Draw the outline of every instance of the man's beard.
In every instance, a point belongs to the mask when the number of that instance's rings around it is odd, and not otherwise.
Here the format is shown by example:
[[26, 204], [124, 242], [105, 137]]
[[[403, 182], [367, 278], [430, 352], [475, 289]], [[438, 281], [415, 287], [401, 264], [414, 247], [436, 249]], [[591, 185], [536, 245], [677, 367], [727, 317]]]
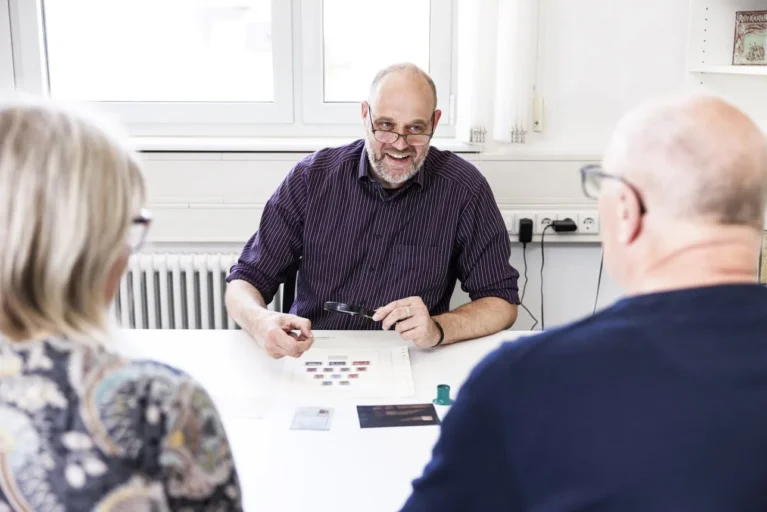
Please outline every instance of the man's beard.
[[[410, 148], [403, 152], [397, 150], [393, 148], [382, 150], [381, 158], [377, 158], [372, 147], [371, 140], [371, 135], [367, 134], [365, 138], [365, 147], [369, 162], [377, 176], [389, 184], [398, 185], [406, 182], [419, 172], [423, 166], [430, 147], [427, 147], [426, 151], [419, 159], [415, 150]], [[386, 154], [397, 156], [411, 155], [412, 159], [412, 166], [404, 171], [390, 169], [384, 159]]]

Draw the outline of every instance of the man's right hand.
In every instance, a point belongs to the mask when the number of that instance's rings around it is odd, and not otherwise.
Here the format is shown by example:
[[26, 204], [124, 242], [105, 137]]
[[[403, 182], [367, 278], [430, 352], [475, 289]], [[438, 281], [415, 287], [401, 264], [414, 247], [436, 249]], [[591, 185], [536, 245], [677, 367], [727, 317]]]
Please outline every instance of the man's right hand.
[[286, 356], [291, 357], [299, 357], [310, 348], [314, 341], [310, 320], [294, 315], [269, 311], [257, 320], [253, 330], [254, 336], [258, 342], [272, 358], [279, 359]]

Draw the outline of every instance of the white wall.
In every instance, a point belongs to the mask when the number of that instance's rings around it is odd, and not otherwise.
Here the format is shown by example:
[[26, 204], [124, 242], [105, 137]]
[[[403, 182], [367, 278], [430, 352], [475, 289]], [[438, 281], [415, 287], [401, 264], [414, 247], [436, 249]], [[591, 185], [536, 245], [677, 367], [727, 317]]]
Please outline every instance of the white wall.
[[[595, 304], [601, 251], [597, 244], [552, 244], [544, 243], [545, 261], [543, 276], [544, 288], [543, 288], [545, 323], [546, 329], [592, 314]], [[541, 244], [528, 244], [527, 251], [528, 284], [523, 303], [538, 320], [535, 330], [541, 329]], [[598, 299], [597, 310], [609, 305], [622, 296], [621, 290], [609, 276], [603, 272]], [[521, 244], [513, 243], [511, 263], [520, 273], [520, 294], [524, 285], [524, 268]], [[518, 319], [512, 330], [528, 330], [535, 324], [527, 312], [520, 308]], [[468, 297], [459, 288], [453, 298], [453, 305], [456, 306], [468, 301]]]
[[689, 4], [688, 0], [541, 0], [541, 27], [538, 70], [539, 93], [543, 95], [545, 103], [544, 132], [540, 138], [541, 148], [570, 151], [601, 151], [615, 122], [630, 107], [649, 96], [671, 92], [686, 87], [686, 56]]

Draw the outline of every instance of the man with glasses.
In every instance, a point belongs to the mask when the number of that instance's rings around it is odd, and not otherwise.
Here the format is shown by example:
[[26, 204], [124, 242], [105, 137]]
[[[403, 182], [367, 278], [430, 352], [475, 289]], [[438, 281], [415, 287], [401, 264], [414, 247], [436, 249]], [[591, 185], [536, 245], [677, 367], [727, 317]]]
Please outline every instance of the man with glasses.
[[[434, 83], [427, 74], [412, 64], [399, 64], [381, 70], [372, 83], [369, 99], [360, 106], [365, 138], [348, 145], [320, 150], [298, 163], [266, 204], [258, 231], [250, 238], [227, 279], [226, 303], [230, 315], [264, 347], [272, 357], [299, 356], [312, 345], [312, 329], [395, 329], [403, 338], [424, 349], [488, 335], [510, 327], [516, 319], [518, 302], [517, 271], [509, 265], [510, 240], [488, 182], [472, 164], [454, 154], [429, 146], [440, 119]], [[300, 260], [296, 298], [289, 314], [270, 312], [265, 307]], [[472, 301], [449, 312], [451, 296], [458, 279]], [[335, 311], [324, 309], [327, 301], [341, 303]], [[352, 316], [337, 311], [358, 312]]]
[[473, 371], [446, 417], [432, 457], [403, 511], [440, 510], [746, 511], [767, 510], [767, 329], [767, 291], [756, 279], [767, 194], [767, 139], [746, 115], [720, 99], [705, 95], [655, 100], [636, 109], [620, 122], [600, 166], [586, 166], [581, 172], [585, 193], [598, 200], [605, 267], [628, 295], [588, 319], [499, 347]]

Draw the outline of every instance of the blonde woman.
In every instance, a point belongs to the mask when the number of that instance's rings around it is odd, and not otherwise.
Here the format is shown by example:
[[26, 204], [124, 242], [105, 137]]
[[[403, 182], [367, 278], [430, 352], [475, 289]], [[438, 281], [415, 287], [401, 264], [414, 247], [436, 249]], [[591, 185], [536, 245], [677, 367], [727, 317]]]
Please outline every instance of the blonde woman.
[[86, 116], [49, 104], [16, 103], [0, 106], [0, 511], [89, 511], [242, 510], [239, 483], [225, 431], [209, 396], [194, 380], [173, 368], [154, 362], [131, 362], [109, 352], [108, 309], [131, 252], [140, 247], [151, 220], [143, 208], [146, 193], [137, 157], [123, 147], [119, 139]]

